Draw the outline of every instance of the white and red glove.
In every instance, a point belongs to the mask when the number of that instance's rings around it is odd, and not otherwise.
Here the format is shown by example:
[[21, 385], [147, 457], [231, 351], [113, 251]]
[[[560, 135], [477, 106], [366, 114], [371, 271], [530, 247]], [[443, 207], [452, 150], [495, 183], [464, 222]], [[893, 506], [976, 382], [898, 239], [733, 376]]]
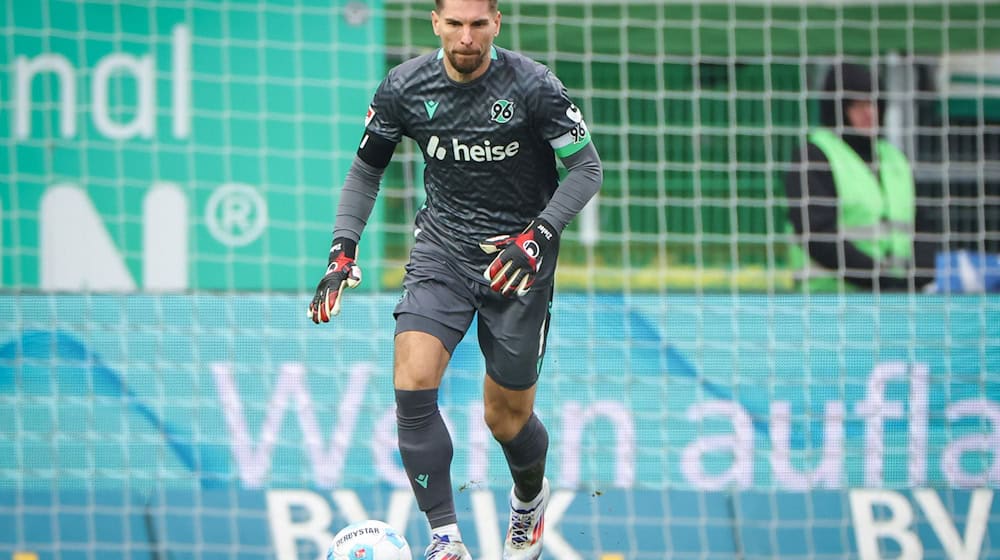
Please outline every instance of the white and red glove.
[[308, 316], [315, 323], [328, 322], [332, 316], [336, 316], [340, 312], [341, 300], [345, 288], [353, 288], [361, 283], [361, 269], [355, 262], [357, 243], [347, 238], [338, 238], [333, 241], [330, 251], [327, 268], [325, 274], [317, 286], [315, 295], [309, 306]]
[[480, 243], [481, 249], [488, 254], [499, 253], [485, 270], [484, 275], [492, 290], [508, 297], [525, 295], [530, 289], [542, 264], [544, 256], [549, 248], [558, 242], [558, 234], [554, 227], [540, 218], [536, 218], [518, 235], [500, 235], [488, 238]]

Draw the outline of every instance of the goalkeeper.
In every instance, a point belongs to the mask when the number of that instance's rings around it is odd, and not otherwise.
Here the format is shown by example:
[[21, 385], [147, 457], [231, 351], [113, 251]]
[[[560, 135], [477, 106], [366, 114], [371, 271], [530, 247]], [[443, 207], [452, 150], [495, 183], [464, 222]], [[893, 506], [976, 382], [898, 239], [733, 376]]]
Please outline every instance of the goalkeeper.
[[[544, 474], [548, 443], [547, 431], [533, 411], [538, 377], [545, 349], [560, 233], [601, 187], [603, 169], [586, 124], [560, 80], [550, 70], [524, 56], [493, 45], [502, 23], [496, 0], [437, 0], [430, 22], [442, 48], [410, 60], [390, 70], [377, 89], [367, 114], [363, 138], [343, 185], [326, 272], [308, 310], [313, 322], [326, 322], [339, 312], [344, 289], [361, 282], [357, 244], [373, 207], [383, 172], [404, 135], [414, 140], [424, 156], [426, 201], [415, 217], [415, 239], [403, 282], [403, 295], [395, 309], [394, 378], [399, 451], [418, 505], [428, 518], [431, 534], [426, 560], [471, 559], [459, 532], [450, 473], [454, 445], [438, 410], [438, 388], [452, 353], [478, 314], [478, 341], [487, 366], [483, 392], [485, 421], [505, 455], [512, 478], [509, 527], [504, 546], [504, 559], [532, 559], [540, 557], [544, 512], [550, 489]], [[569, 172], [560, 184], [556, 163], [556, 155]]]

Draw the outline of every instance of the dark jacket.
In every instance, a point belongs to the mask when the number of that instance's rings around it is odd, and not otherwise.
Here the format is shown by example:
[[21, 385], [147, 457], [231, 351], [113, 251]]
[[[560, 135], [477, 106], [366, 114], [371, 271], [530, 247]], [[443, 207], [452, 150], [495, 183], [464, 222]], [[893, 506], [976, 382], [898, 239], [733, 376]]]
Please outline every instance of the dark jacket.
[[[794, 154], [791, 168], [784, 178], [788, 209], [788, 217], [797, 234], [802, 234], [807, 226], [810, 234], [828, 234], [819, 236], [810, 235], [807, 250], [812, 259], [827, 269], [841, 271], [845, 282], [863, 289], [886, 291], [898, 291], [911, 289], [908, 279], [879, 274], [877, 262], [850, 242], [833, 238], [838, 230], [838, 210], [837, 189], [828, 160], [821, 149], [803, 139], [806, 157], [802, 157], [802, 145]], [[843, 64], [831, 67], [824, 81], [824, 95], [819, 104], [821, 126], [835, 129], [846, 120], [846, 106], [854, 100], [870, 100], [879, 94], [869, 69], [855, 64]], [[865, 135], [845, 134], [841, 137], [867, 163], [872, 164], [874, 149], [873, 137]], [[919, 277], [915, 279], [915, 287], [920, 287], [931, 279]], [[881, 122], [883, 111], [879, 100], [879, 118]]]

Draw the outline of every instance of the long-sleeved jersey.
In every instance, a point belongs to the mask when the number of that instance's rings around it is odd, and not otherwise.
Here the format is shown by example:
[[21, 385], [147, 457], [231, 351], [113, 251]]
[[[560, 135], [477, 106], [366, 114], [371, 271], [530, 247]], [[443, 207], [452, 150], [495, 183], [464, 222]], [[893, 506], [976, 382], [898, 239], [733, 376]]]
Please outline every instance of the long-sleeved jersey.
[[[396, 145], [405, 136], [414, 139], [424, 157], [426, 200], [415, 221], [418, 244], [423, 240], [477, 278], [493, 257], [484, 254], [477, 243], [493, 235], [517, 233], [545, 210], [545, 217], [560, 230], [599, 188], [601, 178], [600, 163], [591, 145], [591, 136], [579, 109], [570, 99], [561, 81], [546, 67], [522, 55], [493, 46], [489, 68], [482, 76], [468, 83], [458, 83], [446, 76], [442, 50], [408, 60], [390, 71], [378, 87], [366, 117], [366, 140], [372, 135]], [[575, 182], [568, 179], [560, 187], [555, 156], [572, 163], [577, 154], [591, 154], [596, 172], [580, 172]], [[568, 203], [548, 206], [557, 188], [567, 188]], [[345, 216], [338, 211], [338, 229]]]

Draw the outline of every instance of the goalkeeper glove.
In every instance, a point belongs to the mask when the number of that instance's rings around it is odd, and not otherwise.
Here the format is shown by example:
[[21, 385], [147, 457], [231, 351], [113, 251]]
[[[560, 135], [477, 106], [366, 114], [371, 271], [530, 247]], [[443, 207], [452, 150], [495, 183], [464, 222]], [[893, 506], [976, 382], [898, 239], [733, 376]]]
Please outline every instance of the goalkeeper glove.
[[485, 270], [484, 275], [492, 290], [508, 297], [515, 295], [522, 296], [528, 292], [534, 282], [548, 248], [558, 242], [558, 234], [554, 227], [540, 218], [536, 218], [518, 235], [500, 235], [489, 238], [480, 243], [481, 249], [488, 254], [499, 253]]
[[336, 316], [340, 311], [341, 299], [345, 287], [354, 288], [361, 282], [361, 269], [355, 262], [356, 249], [357, 245], [354, 241], [342, 237], [334, 240], [329, 253], [328, 266], [325, 274], [317, 286], [315, 295], [309, 307], [308, 315], [314, 323], [328, 322], [332, 316]]

